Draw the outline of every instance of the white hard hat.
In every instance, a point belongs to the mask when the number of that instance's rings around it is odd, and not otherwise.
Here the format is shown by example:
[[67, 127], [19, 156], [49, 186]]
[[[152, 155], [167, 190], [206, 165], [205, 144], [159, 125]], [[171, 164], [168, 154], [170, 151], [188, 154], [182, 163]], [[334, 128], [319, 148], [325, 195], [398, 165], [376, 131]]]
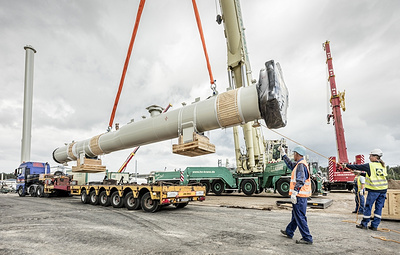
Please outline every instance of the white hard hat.
[[383, 154], [382, 150], [378, 149], [373, 149], [370, 153], [370, 155], [376, 155], [380, 157], [384, 156], [383, 155]]

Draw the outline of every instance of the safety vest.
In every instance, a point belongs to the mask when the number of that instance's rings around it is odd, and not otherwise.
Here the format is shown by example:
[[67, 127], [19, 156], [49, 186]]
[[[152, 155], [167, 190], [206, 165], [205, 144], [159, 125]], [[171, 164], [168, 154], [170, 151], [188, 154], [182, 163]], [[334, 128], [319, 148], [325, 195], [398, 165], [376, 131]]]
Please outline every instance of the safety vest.
[[360, 176], [356, 176], [354, 180], [355, 185], [357, 185], [357, 190], [360, 191], [361, 191], [361, 188], [362, 184], [360, 178], [361, 180]]
[[303, 159], [302, 160], [298, 162], [292, 172], [291, 177], [290, 186], [289, 195], [292, 195], [292, 193], [296, 184], [296, 176], [297, 167], [300, 163], [305, 165], [306, 169], [307, 167], [308, 175], [308, 179], [306, 179], [304, 184], [299, 191], [297, 195], [297, 196], [302, 197], [310, 197], [311, 195], [311, 184], [310, 173], [309, 171], [307, 162]]
[[367, 189], [374, 190], [384, 190], [388, 188], [388, 183], [386, 179], [387, 173], [387, 171], [385, 167], [383, 167], [381, 163], [377, 162], [371, 162], [370, 164], [369, 162], [370, 172], [370, 177], [367, 173], [366, 178], [366, 182], [365, 186]]

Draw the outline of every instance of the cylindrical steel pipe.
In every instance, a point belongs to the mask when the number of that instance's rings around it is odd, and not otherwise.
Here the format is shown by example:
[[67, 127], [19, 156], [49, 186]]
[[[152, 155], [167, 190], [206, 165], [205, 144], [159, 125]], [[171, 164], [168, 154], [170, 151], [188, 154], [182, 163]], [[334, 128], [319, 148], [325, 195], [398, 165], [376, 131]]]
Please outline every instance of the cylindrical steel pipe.
[[24, 96], [23, 119], [22, 139], [21, 144], [21, 162], [30, 162], [31, 146], [31, 138], [32, 116], [33, 89], [33, 83], [34, 61], [34, 55], [36, 51], [32, 46], [28, 45], [24, 47], [26, 52], [25, 63], [25, 69], [24, 92]]
[[77, 159], [82, 152], [88, 157], [93, 157], [98, 155], [107, 154], [111, 152], [166, 140], [178, 137], [182, 132], [182, 126], [186, 123], [192, 123], [196, 132], [203, 132], [220, 128], [224, 128], [244, 123], [261, 118], [258, 102], [259, 102], [258, 94], [256, 86], [249, 86], [249, 87], [232, 90], [214, 96], [206, 100], [197, 102], [172, 111], [166, 112], [154, 117], [136, 122], [129, 123], [118, 130], [98, 135], [86, 140], [75, 142], [56, 149], [53, 153], [54, 160], [59, 163], [63, 163]]
[[189, 130], [201, 133], [207, 131], [221, 128], [225, 128], [249, 122], [258, 119], [263, 118], [268, 128], [272, 129], [286, 126], [286, 114], [288, 103], [288, 94], [286, 86], [283, 80], [280, 67], [271, 60], [266, 63], [266, 69], [261, 72], [259, 84], [228, 91], [173, 111], [166, 112], [138, 122], [131, 122], [115, 131], [101, 134], [85, 140], [71, 143], [65, 146], [55, 149], [53, 153], [54, 160], [59, 163], [63, 163], [74, 160], [82, 156], [89, 157], [94, 157], [99, 155], [106, 154], [116, 151], [175, 138], [183, 134]]

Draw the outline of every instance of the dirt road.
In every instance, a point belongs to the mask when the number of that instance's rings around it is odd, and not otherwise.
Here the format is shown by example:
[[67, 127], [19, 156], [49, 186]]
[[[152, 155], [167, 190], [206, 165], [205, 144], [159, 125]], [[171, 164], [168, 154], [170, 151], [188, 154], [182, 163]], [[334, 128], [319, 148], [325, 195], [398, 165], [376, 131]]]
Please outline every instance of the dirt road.
[[[102, 207], [82, 204], [78, 197], [54, 198], [19, 197], [15, 194], [0, 194], [0, 254], [97, 254], [239, 254], [296, 254], [300, 253], [315, 254], [395, 254], [400, 248], [399, 244], [375, 239], [370, 236], [384, 236], [388, 239], [400, 240], [400, 234], [392, 232], [386, 233], [356, 229], [353, 223], [342, 222], [346, 220], [355, 220], [355, 215], [350, 213], [353, 208], [353, 195], [349, 193], [334, 193], [327, 197], [335, 198], [333, 205], [327, 209], [309, 209], [307, 214], [311, 232], [314, 237], [314, 244], [310, 246], [295, 244], [295, 240], [285, 238], [278, 232], [290, 221], [291, 209], [286, 206], [277, 207], [274, 201], [282, 198], [271, 194], [248, 197], [241, 195], [219, 196], [208, 196], [206, 201], [192, 203], [181, 210], [170, 206], [156, 213], [145, 213], [141, 211], [129, 211], [123, 208]], [[393, 229], [400, 232], [400, 222], [383, 221], [380, 227]], [[299, 240], [300, 236], [297, 231], [294, 238]]]

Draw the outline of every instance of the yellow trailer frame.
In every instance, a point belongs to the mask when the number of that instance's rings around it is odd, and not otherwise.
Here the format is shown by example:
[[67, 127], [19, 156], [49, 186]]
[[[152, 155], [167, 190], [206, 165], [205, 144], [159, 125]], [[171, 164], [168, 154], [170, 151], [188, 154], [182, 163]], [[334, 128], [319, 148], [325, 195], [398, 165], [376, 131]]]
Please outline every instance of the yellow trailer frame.
[[89, 203], [95, 205], [99, 204], [105, 206], [111, 205], [116, 208], [125, 207], [129, 210], [136, 210], [141, 208], [147, 212], [155, 212], [161, 209], [163, 206], [172, 204], [178, 208], [182, 208], [192, 201], [204, 201], [205, 197], [206, 191], [204, 186], [188, 186], [168, 185], [162, 184], [156, 185], [152, 185], [144, 184], [140, 185], [136, 184], [110, 185], [99, 184], [83, 185], [73, 185], [70, 189], [70, 195], [81, 196], [81, 201], [86, 204]]

